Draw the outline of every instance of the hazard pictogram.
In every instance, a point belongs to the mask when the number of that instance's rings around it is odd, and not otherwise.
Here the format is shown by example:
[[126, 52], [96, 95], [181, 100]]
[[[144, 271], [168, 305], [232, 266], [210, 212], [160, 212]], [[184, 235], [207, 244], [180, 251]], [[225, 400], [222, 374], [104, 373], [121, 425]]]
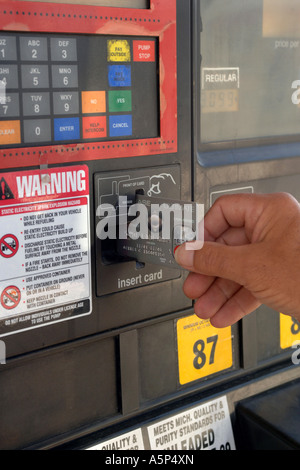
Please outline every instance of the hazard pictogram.
[[2, 291], [0, 300], [1, 302], [1, 306], [8, 310], [9, 310], [13, 309], [17, 307], [21, 299], [21, 293], [18, 287], [14, 286], [8, 286]]
[[3, 176], [0, 180], [0, 200], [13, 199], [14, 199], [14, 196], [4, 177]]
[[0, 255], [1, 255], [5, 258], [9, 258], [14, 256], [17, 252], [19, 247], [19, 243], [17, 238], [16, 236], [11, 234], [7, 234], [0, 238]]

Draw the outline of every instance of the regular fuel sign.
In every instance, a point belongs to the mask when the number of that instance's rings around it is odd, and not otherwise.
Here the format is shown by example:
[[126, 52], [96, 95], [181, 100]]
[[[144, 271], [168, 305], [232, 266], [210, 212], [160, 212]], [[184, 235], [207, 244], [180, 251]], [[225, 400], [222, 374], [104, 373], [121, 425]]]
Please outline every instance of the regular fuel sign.
[[24, 330], [74, 318], [91, 313], [90, 244], [89, 204], [89, 192], [88, 169], [85, 165], [80, 165], [32, 171], [20, 171], [0, 174], [0, 332], [0, 336], [16, 333]]

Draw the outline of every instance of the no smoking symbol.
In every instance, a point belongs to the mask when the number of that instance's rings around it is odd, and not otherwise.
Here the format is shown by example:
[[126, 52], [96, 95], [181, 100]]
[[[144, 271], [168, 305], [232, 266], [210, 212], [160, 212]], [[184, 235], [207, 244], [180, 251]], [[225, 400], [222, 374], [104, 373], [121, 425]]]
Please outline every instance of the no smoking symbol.
[[17, 237], [11, 234], [7, 234], [0, 239], [0, 254], [5, 258], [9, 258], [14, 256], [17, 252], [19, 247], [19, 243]]
[[1, 298], [1, 304], [5, 309], [10, 310], [16, 308], [19, 303], [21, 299], [21, 293], [18, 287], [14, 286], [8, 286], [2, 291]]

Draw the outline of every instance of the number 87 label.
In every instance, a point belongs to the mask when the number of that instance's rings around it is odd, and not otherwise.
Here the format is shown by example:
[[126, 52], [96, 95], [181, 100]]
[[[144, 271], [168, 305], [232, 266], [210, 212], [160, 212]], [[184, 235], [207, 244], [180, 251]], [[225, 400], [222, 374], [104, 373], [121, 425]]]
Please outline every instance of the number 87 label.
[[280, 345], [281, 349], [284, 349], [292, 347], [295, 341], [300, 341], [300, 322], [293, 318], [287, 315], [280, 313]]
[[219, 329], [213, 327], [208, 320], [201, 320], [195, 315], [194, 315], [177, 320], [177, 327], [178, 362], [179, 370], [179, 380], [181, 385], [188, 383], [232, 367], [232, 336], [231, 327]]

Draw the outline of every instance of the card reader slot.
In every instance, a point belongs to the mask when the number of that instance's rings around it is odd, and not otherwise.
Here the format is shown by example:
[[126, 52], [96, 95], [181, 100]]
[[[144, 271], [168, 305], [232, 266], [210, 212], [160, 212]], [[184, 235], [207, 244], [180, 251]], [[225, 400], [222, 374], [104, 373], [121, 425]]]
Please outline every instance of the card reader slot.
[[[119, 227], [119, 220], [117, 216], [116, 221], [117, 224], [116, 229], [116, 239], [107, 238], [104, 240], [100, 240], [101, 248], [101, 259], [103, 264], [106, 265], [117, 264], [127, 262], [131, 262], [135, 260], [135, 258], [121, 255], [118, 251]], [[144, 269], [145, 263], [136, 261], [136, 270]], [[145, 194], [143, 189], [139, 189], [135, 191], [135, 195], [143, 195]], [[116, 204], [116, 211], [118, 215], [117, 203]], [[130, 199], [132, 200], [132, 195], [130, 195]]]

